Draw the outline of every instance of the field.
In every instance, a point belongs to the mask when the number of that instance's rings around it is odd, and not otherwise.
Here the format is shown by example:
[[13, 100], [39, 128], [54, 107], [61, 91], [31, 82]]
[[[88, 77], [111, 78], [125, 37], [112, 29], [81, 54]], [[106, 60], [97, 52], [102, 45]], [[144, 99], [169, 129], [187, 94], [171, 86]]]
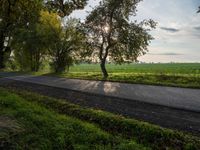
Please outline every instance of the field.
[[[182, 63], [184, 64], [178, 63], [167, 63], [165, 64], [125, 64], [121, 65], [107, 64], [107, 69], [109, 73], [125, 73], [142, 74], [140, 73], [149, 74], [164, 74], [183, 75], [200, 75], [200, 63]], [[100, 71], [100, 66], [97, 64], [79, 64], [81, 65], [76, 65], [70, 68], [70, 71], [73, 72], [94, 72], [99, 73]]]
[[[121, 82], [125, 83], [142, 84], [153, 85], [170, 86], [174, 87], [193, 88], [200, 88], [200, 63], [164, 63], [166, 64], [160, 63], [155, 64], [126, 64], [120, 65], [110, 64], [106, 64], [106, 66], [109, 76], [106, 81]], [[22, 73], [36, 75], [43, 75], [63, 77], [70, 78], [80, 79], [95, 80], [101, 80], [105, 81], [102, 77], [102, 75], [99, 64], [79, 64], [70, 67], [69, 71], [64, 73], [52, 73], [50, 70], [48, 65], [44, 65], [44, 67], [41, 71], [37, 72], [19, 72]], [[11, 70], [4, 70], [9, 72]]]
[[7, 149], [59, 149], [74, 150], [72, 149], [81, 150], [95, 150], [93, 149], [102, 150], [147, 150], [174, 149], [197, 150], [200, 145], [200, 139], [196, 137], [172, 130], [162, 128], [157, 126], [142, 122], [133, 119], [129, 119], [106, 112], [98, 110], [83, 108], [77, 105], [72, 104], [65, 101], [56, 99], [25, 91], [16, 90], [11, 88], [7, 89], [0, 88], [0, 148]]
[[[171, 63], [167, 64], [127, 64], [121, 65], [107, 64], [107, 68], [109, 75], [108, 79], [106, 80], [113, 81], [141, 84], [159, 85], [172, 86], [181, 87], [200, 88], [200, 64], [198, 63], [184, 63], [182, 64]], [[69, 72], [68, 73], [58, 74], [52, 74], [50, 75], [55, 75], [63, 77], [72, 78], [86, 79], [93, 80], [103, 80], [102, 77], [99, 65], [97, 64], [81, 64], [79, 65], [75, 65], [71, 67]]]

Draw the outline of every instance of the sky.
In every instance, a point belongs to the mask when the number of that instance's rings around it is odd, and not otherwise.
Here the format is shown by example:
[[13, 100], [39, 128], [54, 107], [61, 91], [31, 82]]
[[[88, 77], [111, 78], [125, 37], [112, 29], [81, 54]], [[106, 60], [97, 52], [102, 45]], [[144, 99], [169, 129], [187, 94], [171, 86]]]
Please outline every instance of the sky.
[[[196, 13], [198, 8], [200, 5], [200, 0], [144, 0], [139, 3], [137, 8], [138, 12], [137, 11], [137, 16], [131, 16], [131, 20], [136, 20], [141, 21], [145, 19], [152, 19], [158, 23], [157, 28], [149, 33], [155, 38], [150, 44], [148, 48], [149, 52], [145, 55], [139, 58], [140, 61], [145, 62], [200, 62], [200, 13], [198, 14]], [[92, 9], [92, 7], [97, 6], [100, 0], [89, 0], [88, 4], [84, 10], [80, 10], [73, 12], [72, 17], [81, 18], [79, 19], [84, 20], [87, 15]]]

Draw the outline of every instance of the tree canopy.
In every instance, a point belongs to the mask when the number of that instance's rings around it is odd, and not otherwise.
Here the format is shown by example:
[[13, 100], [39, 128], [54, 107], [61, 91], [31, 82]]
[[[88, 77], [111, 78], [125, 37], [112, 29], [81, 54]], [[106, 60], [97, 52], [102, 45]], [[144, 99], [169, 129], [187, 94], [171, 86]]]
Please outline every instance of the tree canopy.
[[46, 0], [45, 2], [48, 9], [52, 11], [52, 10], [57, 13], [60, 17], [64, 17], [69, 15], [75, 10], [79, 9], [83, 9], [87, 3], [88, 0], [66, 0], [68, 1], [64, 0]]
[[53, 70], [56, 72], [61, 72], [68, 70], [69, 66], [80, 60], [88, 61], [85, 58], [99, 59], [104, 79], [108, 77], [108, 74], [106, 68], [106, 62], [114, 62], [119, 64], [123, 63], [136, 61], [139, 56], [143, 55], [147, 52], [147, 48], [150, 42], [153, 38], [149, 33], [157, 24], [152, 20], [144, 20], [138, 23], [134, 18], [137, 13], [137, 5], [142, 0], [102, 0], [89, 14], [84, 22], [69, 17], [74, 10], [83, 9], [86, 5], [88, 0], [37, 0], [33, 1], [19, 0], [0, 0], [0, 68], [0, 69], [5, 67], [6, 58], [10, 58], [14, 59], [14, 63], [18, 65], [20, 69], [25, 70], [38, 71], [41, 67], [44, 61], [48, 62]]
[[61, 23], [60, 19], [57, 16], [57, 14], [48, 12], [43, 10], [44, 11], [41, 11], [38, 19], [34, 24], [30, 24], [28, 27], [20, 28], [16, 31], [14, 36], [13, 37], [12, 47], [14, 48], [14, 57], [16, 62], [19, 66], [20, 70], [27, 71], [39, 71], [42, 62], [47, 54], [47, 49], [49, 45], [50, 43], [51, 45], [53, 38], [54, 40], [56, 34], [53, 32], [58, 32], [62, 30]]
[[136, 15], [136, 9], [137, 5], [141, 0], [104, 0], [88, 15], [85, 24], [88, 34], [88, 38], [90, 42], [93, 47], [93, 51], [99, 59], [101, 64], [101, 68], [104, 78], [107, 78], [108, 74], [105, 65], [107, 58], [117, 63], [122, 63], [126, 61], [136, 61], [139, 55], [143, 55], [147, 51], [147, 47], [149, 43], [153, 38], [149, 33], [150, 29], [155, 28], [156, 23], [152, 20], [145, 20], [139, 23], [135, 21], [130, 21], [130, 17]]
[[11, 49], [10, 46], [13, 33], [14, 32], [16, 28], [19, 28], [30, 25], [30, 24], [35, 22], [36, 19], [39, 15], [39, 13], [42, 7], [42, 0], [29, 1], [25, 0], [1, 0], [0, 3], [0, 69], [4, 68], [5, 66], [4, 62], [5, 57], [4, 59], [6, 53], [10, 53]]
[[43, 44], [47, 49], [47, 55], [51, 57], [49, 57], [51, 67], [53, 71], [58, 72], [62, 72], [69, 68], [69, 66], [73, 64], [80, 57], [81, 53], [86, 47], [86, 38], [84, 33], [81, 29], [80, 22], [76, 19], [68, 19], [64, 27], [63, 28], [61, 24], [61, 20], [57, 17], [56, 13], [42, 12], [42, 16], [40, 20], [40, 24], [38, 26], [39, 34], [42, 38], [41, 40]]
[[35, 23], [38, 19], [40, 15], [40, 11], [43, 10], [47, 9], [51, 12], [52, 11], [54, 12], [62, 18], [66, 16], [70, 15], [70, 13], [77, 9], [83, 9], [86, 4], [87, 4], [87, 0], [56, 0], [25, 0], [0, 0], [0, 69], [4, 68], [5, 66], [5, 58], [6, 52], [8, 56], [11, 51], [11, 47], [10, 47], [13, 36], [12, 36], [16, 29], [21, 28], [25, 28]]

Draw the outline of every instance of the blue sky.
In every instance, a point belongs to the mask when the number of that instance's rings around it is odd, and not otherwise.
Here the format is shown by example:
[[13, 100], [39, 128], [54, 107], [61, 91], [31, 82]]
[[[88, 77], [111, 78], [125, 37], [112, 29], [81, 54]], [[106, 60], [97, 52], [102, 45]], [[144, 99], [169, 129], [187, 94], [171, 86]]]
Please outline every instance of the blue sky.
[[[200, 0], [166, 0], [168, 1], [162, 0], [144, 0], [140, 2], [137, 8], [138, 12], [136, 17], [131, 17], [132, 20], [137, 20], [139, 21], [145, 19], [152, 19], [158, 23], [157, 29], [151, 32], [151, 33], [155, 39], [153, 40], [148, 48], [149, 50], [148, 54], [139, 58], [140, 61], [151, 62], [200, 62], [200, 14], [196, 13], [198, 6], [200, 6]], [[99, 0], [89, 0], [89, 3], [85, 10], [75, 11], [72, 15], [72, 17], [83, 19], [87, 16], [87, 11], [91, 11], [91, 7], [99, 4]]]

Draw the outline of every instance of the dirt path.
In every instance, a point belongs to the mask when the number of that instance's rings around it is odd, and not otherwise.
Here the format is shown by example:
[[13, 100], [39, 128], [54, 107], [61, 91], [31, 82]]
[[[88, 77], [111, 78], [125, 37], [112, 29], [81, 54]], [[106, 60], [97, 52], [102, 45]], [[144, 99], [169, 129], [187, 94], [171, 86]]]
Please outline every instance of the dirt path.
[[61, 98], [73, 103], [78, 104], [82, 106], [93, 108], [100, 109], [118, 114], [129, 117], [159, 125], [163, 127], [189, 132], [195, 135], [200, 136], [200, 113], [178, 109], [168, 107], [159, 105], [151, 104], [143, 102], [109, 96], [105, 96], [97, 94], [91, 93], [87, 93], [79, 91], [71, 90], [62, 88], [54, 87], [32, 83], [1, 78], [0, 81], [0, 86], [9, 88], [9, 87], [26, 90], [39, 93], [45, 95], [57, 98]]

